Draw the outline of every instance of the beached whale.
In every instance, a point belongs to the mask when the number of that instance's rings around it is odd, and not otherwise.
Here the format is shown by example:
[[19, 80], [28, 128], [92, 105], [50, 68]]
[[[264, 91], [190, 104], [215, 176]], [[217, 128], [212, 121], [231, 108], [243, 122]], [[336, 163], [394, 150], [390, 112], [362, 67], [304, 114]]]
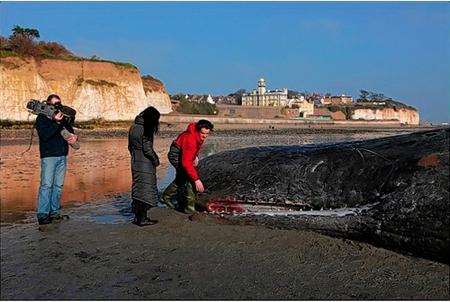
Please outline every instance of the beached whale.
[[234, 223], [257, 223], [279, 228], [311, 229], [328, 235], [365, 241], [406, 253], [411, 253], [449, 264], [450, 246], [449, 194], [449, 128], [368, 140], [319, 145], [255, 147], [223, 152], [204, 158], [199, 165], [201, 177], [208, 191], [201, 196], [200, 202], [208, 211], [228, 213], [224, 217]]

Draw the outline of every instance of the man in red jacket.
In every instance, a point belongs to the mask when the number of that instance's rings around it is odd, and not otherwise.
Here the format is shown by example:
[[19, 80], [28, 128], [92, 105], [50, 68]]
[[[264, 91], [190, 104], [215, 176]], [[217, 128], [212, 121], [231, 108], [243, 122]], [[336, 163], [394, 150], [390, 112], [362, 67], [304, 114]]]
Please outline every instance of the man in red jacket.
[[198, 159], [198, 155], [200, 148], [213, 129], [213, 124], [207, 120], [200, 120], [196, 123], [190, 123], [185, 131], [180, 134], [172, 143], [168, 154], [169, 162], [176, 168], [176, 175], [175, 179], [165, 190], [162, 196], [162, 202], [171, 208], [175, 208], [171, 200], [174, 195], [177, 194], [178, 206], [178, 210], [183, 211], [187, 213], [191, 213], [195, 212], [195, 205], [197, 192], [203, 192], [204, 188], [203, 184], [199, 177], [197, 169]]

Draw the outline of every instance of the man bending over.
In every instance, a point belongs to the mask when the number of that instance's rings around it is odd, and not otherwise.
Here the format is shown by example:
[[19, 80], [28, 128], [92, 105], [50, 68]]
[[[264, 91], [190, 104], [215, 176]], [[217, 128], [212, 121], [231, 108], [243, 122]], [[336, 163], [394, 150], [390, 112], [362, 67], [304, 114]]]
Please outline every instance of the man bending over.
[[188, 213], [195, 213], [195, 204], [197, 197], [197, 192], [203, 192], [204, 188], [203, 184], [199, 177], [197, 169], [199, 151], [202, 145], [213, 129], [213, 124], [207, 120], [200, 120], [196, 123], [190, 123], [185, 131], [180, 134], [172, 143], [168, 154], [169, 162], [176, 168], [176, 175], [175, 179], [165, 190], [162, 196], [162, 202], [171, 208], [175, 208], [171, 200], [174, 195], [177, 195], [178, 206], [178, 210]]

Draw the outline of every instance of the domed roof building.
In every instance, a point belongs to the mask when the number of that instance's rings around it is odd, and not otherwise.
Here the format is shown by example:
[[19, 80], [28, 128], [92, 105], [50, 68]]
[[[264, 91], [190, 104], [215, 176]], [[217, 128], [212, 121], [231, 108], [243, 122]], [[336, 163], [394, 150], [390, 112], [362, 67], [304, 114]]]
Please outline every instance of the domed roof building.
[[266, 83], [264, 78], [260, 78], [257, 85], [257, 89], [255, 89], [249, 93], [243, 94], [242, 99], [242, 106], [270, 106], [283, 107], [288, 104], [288, 91], [286, 87], [281, 90], [266, 90]]

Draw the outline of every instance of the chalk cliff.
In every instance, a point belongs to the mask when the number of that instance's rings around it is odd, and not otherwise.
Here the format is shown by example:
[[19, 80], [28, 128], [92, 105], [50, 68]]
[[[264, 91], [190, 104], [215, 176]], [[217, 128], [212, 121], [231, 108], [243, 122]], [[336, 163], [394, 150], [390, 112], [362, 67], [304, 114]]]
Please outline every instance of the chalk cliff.
[[17, 120], [27, 120], [28, 113], [25, 107], [27, 101], [32, 98], [42, 100], [52, 93], [58, 94], [62, 99], [63, 103], [76, 109], [78, 121], [102, 118], [106, 120], [131, 120], [137, 114], [148, 106], [154, 106], [162, 113], [169, 113], [171, 109], [170, 99], [163, 85], [160, 81], [150, 77], [142, 79], [138, 69], [108, 62], [98, 62], [85, 60], [75, 61], [70, 61], [50, 59], [36, 60], [32, 58], [7, 57], [0, 60], [0, 100], [1, 114], [0, 119]]
[[163, 114], [170, 113], [172, 111], [170, 97], [166, 91], [163, 83], [159, 80], [150, 76], [143, 76], [142, 79], [144, 92], [148, 101]]
[[350, 104], [338, 105], [327, 105], [314, 108], [314, 114], [329, 115], [334, 120], [353, 120], [376, 121], [397, 121], [403, 124], [414, 125], [418, 125], [420, 121], [419, 117], [419, 113], [417, 109], [413, 107], [397, 101], [391, 100], [383, 100], [385, 101], [373, 102], [358, 102]]
[[404, 124], [417, 125], [419, 124], [419, 114], [416, 110], [405, 108], [382, 108], [378, 109], [368, 108], [363, 109], [354, 109], [352, 116], [352, 119], [356, 120], [360, 119], [365, 120], [397, 120]]

